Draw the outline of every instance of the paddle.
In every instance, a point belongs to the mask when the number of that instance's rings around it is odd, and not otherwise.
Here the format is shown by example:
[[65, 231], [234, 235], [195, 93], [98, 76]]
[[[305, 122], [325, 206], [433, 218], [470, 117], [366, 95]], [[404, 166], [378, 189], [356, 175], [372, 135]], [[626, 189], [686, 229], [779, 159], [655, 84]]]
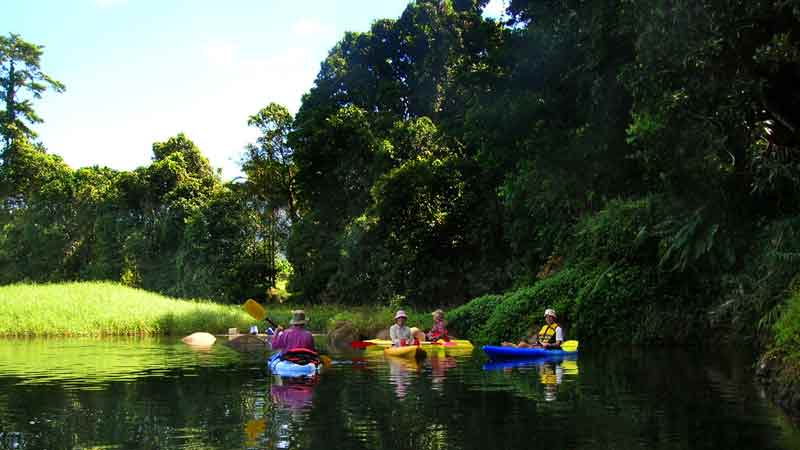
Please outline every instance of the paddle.
[[[268, 321], [273, 327], [278, 328], [278, 325], [268, 317], [266, 311], [259, 303], [252, 299], [248, 299], [243, 306], [246, 311], [255, 319], [259, 321], [264, 320]], [[320, 355], [320, 359], [325, 367], [329, 367], [332, 363], [331, 358], [325, 355]]]
[[252, 299], [248, 299], [243, 306], [246, 311], [254, 318], [259, 321], [264, 320], [268, 321], [273, 327], [278, 328], [278, 325], [268, 317], [266, 311], [259, 303]]

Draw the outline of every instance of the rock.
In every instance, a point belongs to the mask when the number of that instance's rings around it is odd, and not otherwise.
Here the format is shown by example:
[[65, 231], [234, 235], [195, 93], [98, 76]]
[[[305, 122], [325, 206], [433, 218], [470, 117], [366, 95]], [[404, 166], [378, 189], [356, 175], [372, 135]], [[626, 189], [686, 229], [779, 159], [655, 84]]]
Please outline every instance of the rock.
[[267, 336], [244, 334], [234, 336], [230, 336], [228, 341], [224, 344], [238, 351], [261, 351], [269, 348]]
[[182, 342], [192, 346], [209, 346], [213, 345], [216, 340], [215, 336], [209, 333], [205, 332], [195, 332], [183, 338]]
[[349, 344], [351, 342], [359, 339], [358, 332], [350, 321], [338, 321], [333, 326], [332, 330], [329, 331], [328, 335], [330, 343], [336, 346], [338, 344]]

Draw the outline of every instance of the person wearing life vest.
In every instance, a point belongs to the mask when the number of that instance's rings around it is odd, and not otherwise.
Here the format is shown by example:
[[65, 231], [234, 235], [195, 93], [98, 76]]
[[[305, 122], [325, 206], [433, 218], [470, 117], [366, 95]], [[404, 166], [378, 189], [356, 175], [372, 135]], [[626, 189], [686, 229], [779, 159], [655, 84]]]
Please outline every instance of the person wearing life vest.
[[563, 331], [556, 321], [557, 317], [555, 309], [547, 308], [544, 313], [545, 323], [536, 334], [531, 333], [526, 339], [521, 340], [517, 345], [509, 342], [504, 342], [500, 345], [524, 348], [536, 347], [550, 349], [560, 349], [563, 340]]
[[289, 350], [300, 348], [315, 351], [315, 346], [313, 336], [311, 332], [305, 329], [307, 322], [304, 310], [296, 310], [292, 312], [292, 318], [290, 322], [291, 327], [286, 331], [279, 325], [276, 336], [273, 339], [271, 344], [273, 349], [277, 350], [281, 350], [285, 353]]

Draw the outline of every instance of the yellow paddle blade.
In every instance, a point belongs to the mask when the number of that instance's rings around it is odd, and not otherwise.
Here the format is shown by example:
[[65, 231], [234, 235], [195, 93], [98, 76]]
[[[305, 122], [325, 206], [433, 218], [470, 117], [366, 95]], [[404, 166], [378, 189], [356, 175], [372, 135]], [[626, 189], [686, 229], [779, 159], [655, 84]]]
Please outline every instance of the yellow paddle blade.
[[567, 340], [569, 341], [564, 341], [561, 345], [561, 349], [565, 351], [577, 351], [579, 343], [579, 341], [575, 340]]
[[246, 311], [255, 319], [259, 321], [263, 320], [266, 316], [266, 311], [259, 303], [252, 299], [248, 299], [243, 306]]
[[320, 359], [323, 364], [324, 367], [330, 367], [332, 363], [332, 359], [329, 356], [325, 355], [320, 355]]

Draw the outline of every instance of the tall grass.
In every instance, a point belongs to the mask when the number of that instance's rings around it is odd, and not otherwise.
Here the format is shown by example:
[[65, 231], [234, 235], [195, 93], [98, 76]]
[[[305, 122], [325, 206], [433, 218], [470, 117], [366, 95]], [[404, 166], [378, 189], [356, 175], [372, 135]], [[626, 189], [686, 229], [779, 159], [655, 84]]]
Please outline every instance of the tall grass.
[[[81, 336], [166, 335], [183, 336], [199, 330], [221, 335], [233, 327], [245, 332], [256, 323], [262, 331], [267, 323], [258, 323], [246, 313], [240, 305], [223, 305], [204, 300], [186, 300], [176, 299], [110, 282], [76, 282], [59, 284], [17, 284], [0, 287], [0, 336]], [[337, 305], [321, 305], [306, 307], [290, 304], [268, 303], [263, 305], [272, 321], [287, 326], [293, 309], [305, 309], [309, 322], [307, 328], [315, 332], [325, 332], [341, 321], [350, 321], [367, 335], [379, 329], [388, 328], [393, 322], [394, 310], [387, 307], [345, 307]], [[409, 325], [429, 328], [432, 321], [429, 314], [405, 310], [409, 315]]]
[[83, 282], [73, 283], [36, 285], [18, 284], [0, 287], [0, 336], [50, 336], [131, 335], [184, 335], [196, 331], [223, 333], [230, 327], [246, 328], [255, 321], [236, 305], [221, 305], [201, 300], [179, 300], [109, 282]]

